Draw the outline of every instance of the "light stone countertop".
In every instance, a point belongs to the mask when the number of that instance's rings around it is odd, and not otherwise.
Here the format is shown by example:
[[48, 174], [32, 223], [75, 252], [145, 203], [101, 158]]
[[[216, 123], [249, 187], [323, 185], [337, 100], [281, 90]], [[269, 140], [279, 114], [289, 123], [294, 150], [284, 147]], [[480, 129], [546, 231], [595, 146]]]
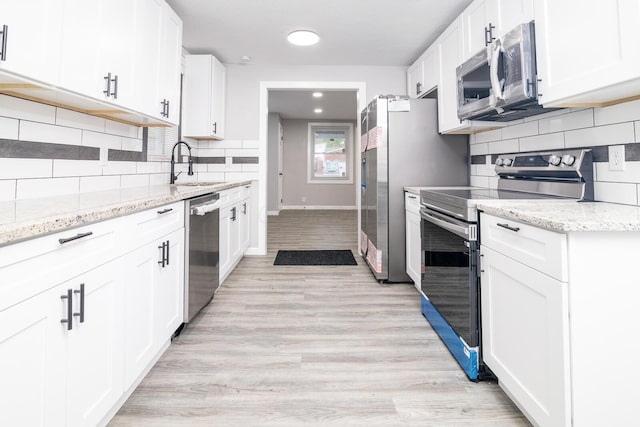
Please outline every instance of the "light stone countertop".
[[52, 197], [4, 202], [0, 202], [0, 247], [5, 245], [59, 231], [121, 216], [209, 193], [248, 184], [252, 181], [235, 181], [219, 183], [203, 183], [197, 186], [179, 185], [163, 185], [148, 187], [140, 187]]
[[478, 210], [497, 216], [518, 221], [552, 231], [565, 233], [570, 232], [601, 231], [640, 231], [640, 207], [602, 202], [580, 202], [564, 200], [485, 200], [477, 203]]

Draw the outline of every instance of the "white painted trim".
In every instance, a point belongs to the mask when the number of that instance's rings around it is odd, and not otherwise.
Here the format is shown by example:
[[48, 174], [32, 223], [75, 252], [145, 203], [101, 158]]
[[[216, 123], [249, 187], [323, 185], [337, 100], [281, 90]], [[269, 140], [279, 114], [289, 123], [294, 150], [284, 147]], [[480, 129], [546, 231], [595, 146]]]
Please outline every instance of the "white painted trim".
[[304, 206], [294, 205], [287, 205], [283, 206], [283, 210], [354, 210], [358, 208], [357, 206], [324, 206], [318, 205], [312, 206], [308, 205]]
[[[353, 184], [353, 178], [355, 166], [353, 160], [354, 141], [353, 126], [351, 123], [337, 122], [307, 122], [307, 184]], [[346, 163], [347, 175], [344, 177], [313, 177], [314, 159], [314, 142], [313, 131], [318, 128], [326, 128], [344, 130], [345, 134]]]
[[280, 211], [267, 211], [267, 216], [278, 216], [280, 212]]
[[[360, 132], [360, 112], [367, 106], [366, 87], [366, 82], [296, 81], [260, 81], [259, 110], [259, 141], [258, 154], [259, 158], [258, 207], [258, 246], [255, 255], [266, 255], [267, 216], [266, 203], [267, 181], [267, 155], [268, 133], [268, 90], [273, 89], [313, 89], [356, 90], [357, 105], [355, 113], [356, 121], [356, 130], [354, 147], [358, 147], [357, 142]], [[358, 214], [358, 225], [360, 221], [360, 174], [354, 170], [354, 176], [356, 180], [355, 192]], [[355, 165], [360, 165], [360, 150], [355, 148], [353, 152]], [[355, 229], [356, 241], [360, 240], [359, 230]]]

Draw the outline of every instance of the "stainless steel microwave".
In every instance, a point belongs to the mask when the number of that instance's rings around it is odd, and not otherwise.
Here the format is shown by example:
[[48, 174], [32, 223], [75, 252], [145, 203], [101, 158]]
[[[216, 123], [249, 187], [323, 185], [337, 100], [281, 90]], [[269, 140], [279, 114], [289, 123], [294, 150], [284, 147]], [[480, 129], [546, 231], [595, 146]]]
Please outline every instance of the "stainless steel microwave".
[[541, 113], [551, 109], [543, 110], [537, 99], [536, 59], [534, 21], [520, 25], [495, 41], [490, 45], [470, 58], [456, 69], [458, 102], [457, 107], [458, 117], [462, 120], [467, 119], [505, 122]]

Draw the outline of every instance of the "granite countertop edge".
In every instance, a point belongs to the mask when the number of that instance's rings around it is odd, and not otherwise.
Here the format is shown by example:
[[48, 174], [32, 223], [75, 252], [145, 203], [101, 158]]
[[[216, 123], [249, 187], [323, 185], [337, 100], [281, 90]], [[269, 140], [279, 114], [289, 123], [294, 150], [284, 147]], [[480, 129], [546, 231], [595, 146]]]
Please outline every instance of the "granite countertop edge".
[[[119, 191], [103, 192], [112, 195], [119, 194], [119, 200], [110, 200], [106, 197], [103, 205], [98, 204], [89, 208], [51, 214], [40, 217], [23, 220], [16, 218], [11, 222], [0, 224], [0, 247], [49, 234], [127, 215], [206, 194], [250, 184], [251, 180], [245, 180], [220, 183], [199, 185], [162, 185], [150, 187], [146, 190], [147, 194], [136, 198], [121, 195], [137, 191], [141, 194], [146, 191], [140, 188], [124, 189]], [[85, 193], [77, 196], [91, 197], [93, 195], [99, 197], [101, 192]], [[56, 198], [46, 198], [46, 205], [56, 204]], [[34, 199], [26, 202], [36, 205], [39, 201]], [[61, 204], [65, 197], [71, 196], [60, 196]], [[19, 202], [7, 202], [15, 204]]]
[[498, 201], [484, 201], [477, 204], [478, 210], [493, 215], [514, 220], [551, 231], [563, 233], [578, 232], [640, 231], [640, 207], [634, 206], [602, 202], [552, 201]]

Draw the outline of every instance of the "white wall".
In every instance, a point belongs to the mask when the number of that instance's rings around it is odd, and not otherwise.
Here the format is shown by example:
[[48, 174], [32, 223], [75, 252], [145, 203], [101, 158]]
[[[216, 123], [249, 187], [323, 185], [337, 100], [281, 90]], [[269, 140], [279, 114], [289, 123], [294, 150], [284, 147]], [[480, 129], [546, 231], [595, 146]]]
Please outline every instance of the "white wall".
[[[283, 207], [301, 207], [306, 206], [322, 208], [335, 208], [356, 207], [356, 181], [355, 176], [356, 172], [352, 154], [349, 159], [353, 180], [352, 184], [308, 184], [307, 179], [309, 161], [308, 156], [308, 123], [319, 121], [301, 120], [282, 120], [284, 137], [283, 170], [284, 174], [283, 191]], [[329, 120], [325, 122], [338, 123], [351, 123], [355, 133], [356, 125], [355, 121]], [[359, 148], [358, 139], [352, 136], [352, 153]]]
[[[595, 200], [632, 205], [640, 205], [640, 143], [640, 101], [634, 101], [603, 108], [563, 109], [513, 122], [507, 127], [492, 131], [475, 134], [470, 137], [470, 156], [486, 156], [486, 164], [474, 164], [470, 165], [471, 185], [496, 188], [498, 180], [491, 162], [492, 154], [590, 147], [602, 148], [594, 166], [594, 180]], [[606, 156], [606, 146], [625, 145], [628, 156], [624, 171], [610, 171]]]
[[267, 65], [226, 65], [227, 75], [226, 100], [226, 138], [233, 139], [259, 139], [259, 90], [261, 81], [309, 81], [366, 82], [366, 95], [368, 99], [380, 94], [406, 94], [406, 67], [399, 66], [395, 67], [355, 66], [289, 66]]

